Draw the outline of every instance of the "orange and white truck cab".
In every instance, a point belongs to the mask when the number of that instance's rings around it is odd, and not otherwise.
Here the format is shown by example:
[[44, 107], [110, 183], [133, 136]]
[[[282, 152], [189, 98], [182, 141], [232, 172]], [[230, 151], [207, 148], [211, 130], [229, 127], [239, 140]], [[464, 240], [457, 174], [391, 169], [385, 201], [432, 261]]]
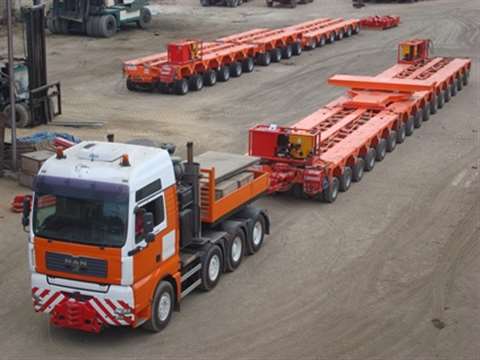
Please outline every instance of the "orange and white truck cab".
[[[143, 324], [150, 330], [160, 331], [168, 324], [174, 308], [183, 297], [198, 287], [208, 291], [214, 288], [223, 271], [233, 271], [240, 265], [243, 256], [257, 252], [263, 243], [264, 235], [269, 233], [270, 221], [266, 212], [250, 204], [268, 189], [268, 175], [254, 169], [257, 158], [221, 153], [213, 153], [193, 159], [193, 146], [189, 143], [187, 161], [181, 161], [164, 149], [137, 145], [105, 142], [83, 142], [67, 150], [60, 150], [42, 166], [35, 180], [32, 204], [24, 204], [23, 226], [29, 225], [29, 254], [34, 310], [50, 314], [51, 323], [57, 326], [99, 333], [104, 326], [139, 326]], [[215, 159], [219, 160], [220, 173], [215, 171]], [[207, 162], [210, 168], [201, 168], [202, 161]]]

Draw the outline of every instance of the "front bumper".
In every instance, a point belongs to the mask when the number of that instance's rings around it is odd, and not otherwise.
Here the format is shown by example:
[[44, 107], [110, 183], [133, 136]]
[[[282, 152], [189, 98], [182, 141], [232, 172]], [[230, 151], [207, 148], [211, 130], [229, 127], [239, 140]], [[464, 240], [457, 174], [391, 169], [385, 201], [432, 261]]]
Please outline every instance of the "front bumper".
[[42, 274], [32, 273], [32, 296], [35, 311], [50, 314], [50, 322], [56, 326], [91, 332], [99, 332], [106, 326], [135, 326], [133, 289], [128, 286], [106, 285], [106, 286], [57, 278], [52, 278]]

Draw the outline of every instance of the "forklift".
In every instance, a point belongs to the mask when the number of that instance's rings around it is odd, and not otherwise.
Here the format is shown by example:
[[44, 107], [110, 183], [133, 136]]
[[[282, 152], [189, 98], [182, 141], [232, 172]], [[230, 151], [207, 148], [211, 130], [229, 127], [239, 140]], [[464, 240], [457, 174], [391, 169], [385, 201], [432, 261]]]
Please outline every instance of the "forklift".
[[146, 29], [151, 26], [152, 15], [150, 10], [147, 6], [148, 0], [53, 0], [47, 16], [47, 26], [50, 32], [54, 34], [64, 34], [75, 33], [85, 34], [92, 37], [109, 38], [113, 36], [122, 25], [135, 24], [142, 29]]
[[[16, 127], [21, 128], [32, 127], [37, 125], [49, 123], [56, 116], [61, 114], [61, 88], [59, 82], [48, 84], [47, 79], [46, 52], [44, 22], [44, 5], [33, 5], [35, 6], [22, 8], [22, 14], [24, 25], [26, 55], [22, 58], [15, 58], [13, 63], [15, 95], [16, 102], [13, 106], [10, 102], [9, 69], [8, 61], [4, 62], [0, 59], [0, 109], [9, 119], [13, 107], [16, 113]], [[7, 127], [11, 125], [7, 119]]]

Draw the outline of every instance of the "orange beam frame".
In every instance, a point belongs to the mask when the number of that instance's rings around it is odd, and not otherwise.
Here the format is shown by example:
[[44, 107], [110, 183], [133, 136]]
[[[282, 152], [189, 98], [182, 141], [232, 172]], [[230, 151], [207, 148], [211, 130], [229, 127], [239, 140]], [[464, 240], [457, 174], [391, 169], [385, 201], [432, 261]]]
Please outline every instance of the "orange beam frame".
[[328, 79], [328, 84], [355, 89], [382, 91], [391, 91], [411, 93], [418, 91], [433, 91], [435, 88], [436, 82], [413, 80], [381, 78], [377, 77], [344, 75], [335, 75]]

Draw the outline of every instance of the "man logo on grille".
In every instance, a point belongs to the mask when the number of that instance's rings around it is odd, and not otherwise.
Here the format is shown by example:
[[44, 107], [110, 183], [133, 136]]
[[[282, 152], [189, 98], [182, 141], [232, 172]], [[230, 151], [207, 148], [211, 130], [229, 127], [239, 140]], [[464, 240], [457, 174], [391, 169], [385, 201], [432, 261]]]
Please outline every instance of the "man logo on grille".
[[65, 263], [65, 267], [69, 269], [73, 272], [77, 272], [77, 273], [86, 269], [87, 267], [87, 261], [83, 259], [77, 258], [79, 257], [69, 257], [71, 258], [66, 258], [64, 262]]

